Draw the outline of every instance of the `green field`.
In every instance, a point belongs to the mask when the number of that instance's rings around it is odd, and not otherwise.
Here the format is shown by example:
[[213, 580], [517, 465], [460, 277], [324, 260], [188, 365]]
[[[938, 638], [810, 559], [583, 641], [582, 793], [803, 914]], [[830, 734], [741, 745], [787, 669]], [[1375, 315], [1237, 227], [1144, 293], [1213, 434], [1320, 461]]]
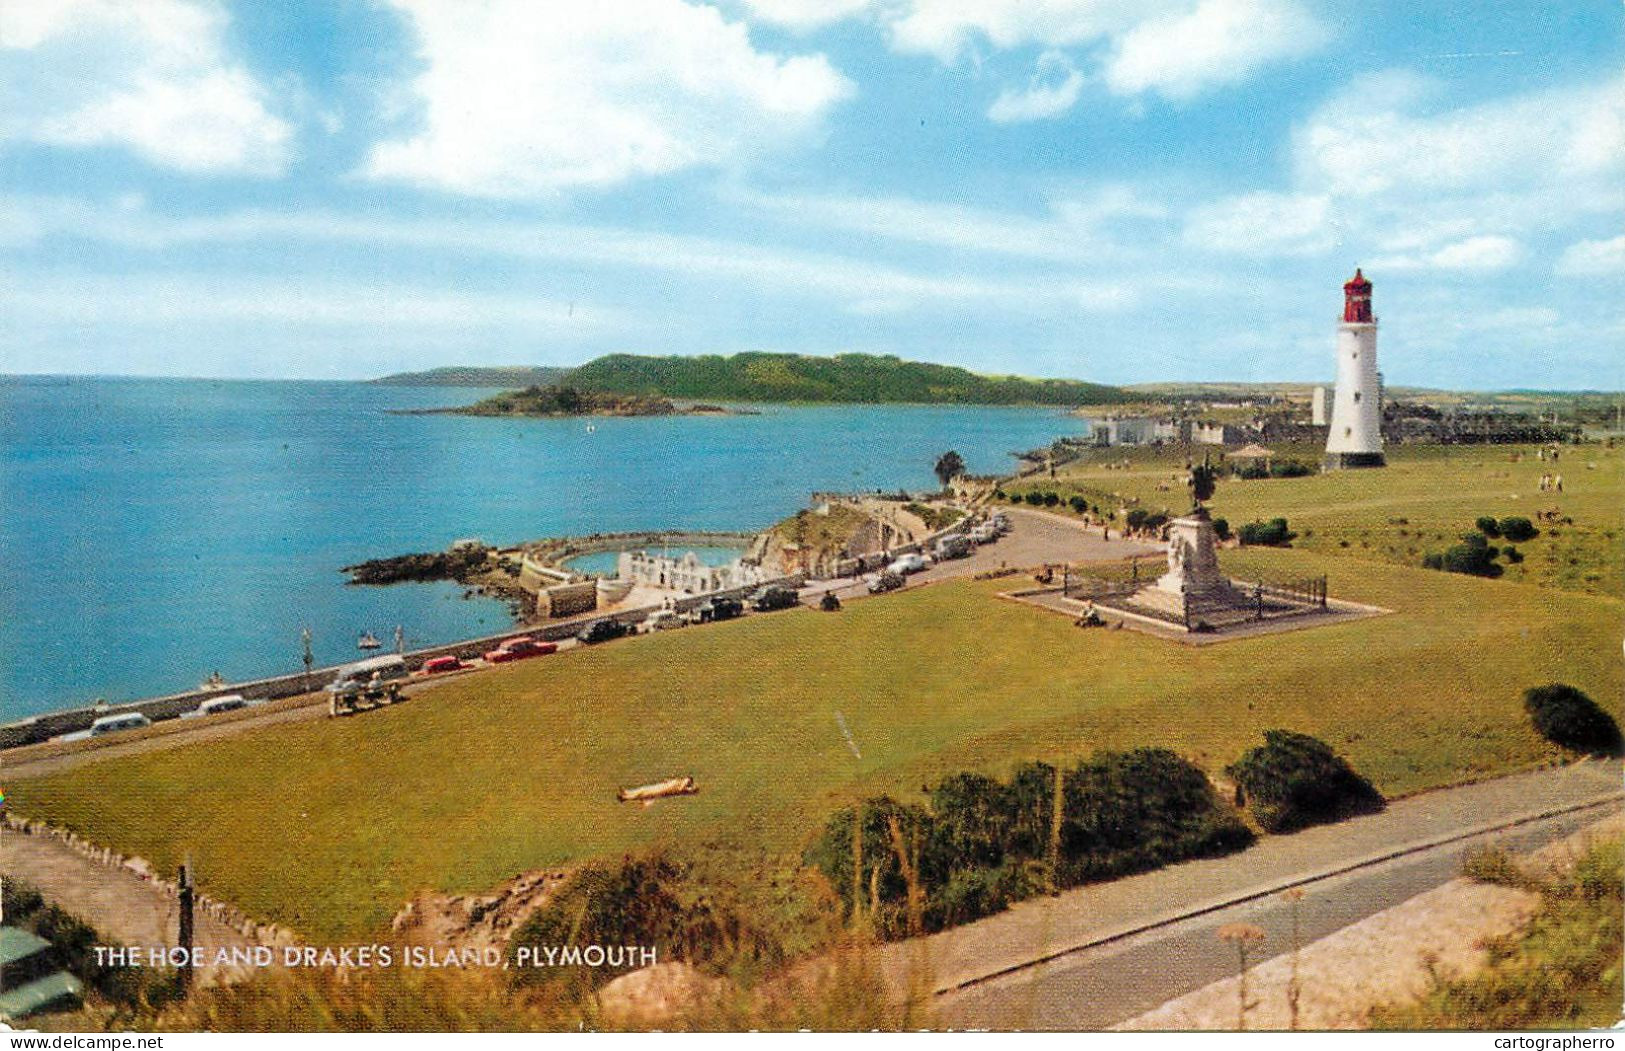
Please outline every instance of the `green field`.
[[[1194, 649], [1127, 631], [1078, 631], [1065, 618], [996, 597], [1011, 581], [947, 583], [855, 603], [837, 615], [797, 610], [611, 644], [454, 679], [403, 705], [352, 718], [271, 728], [224, 741], [98, 763], [7, 787], [16, 812], [62, 823], [171, 869], [190, 851], [207, 890], [312, 938], [367, 938], [416, 890], [481, 891], [522, 871], [666, 840], [797, 851], [831, 809], [861, 792], [916, 797], [922, 785], [963, 768], [1003, 773], [1022, 759], [1075, 756], [1106, 747], [1166, 744], [1216, 772], [1273, 726], [1324, 737], [1391, 796], [1556, 758], [1526, 726], [1518, 695], [1527, 684], [1568, 680], [1606, 702], [1621, 695], [1618, 599], [1491, 581], [1302, 550], [1227, 551], [1226, 568], [1241, 576], [1297, 577], [1328, 573], [1333, 595], [1388, 606], [1394, 615]], [[644, 808], [616, 804], [616, 788], [680, 774], [695, 775], [701, 794]], [[856, 759], [836, 726], [839, 711], [863, 754]]]
[[[1625, 450], [1590, 445], [1564, 448], [1558, 463], [1536, 461], [1533, 447], [1398, 446], [1390, 448], [1388, 468], [1283, 479], [1221, 479], [1211, 510], [1234, 525], [1283, 515], [1299, 535], [1293, 546], [1306, 550], [1420, 567], [1425, 554], [1451, 546], [1481, 515], [1535, 517], [1538, 510], [1555, 509], [1574, 523], [1541, 524], [1541, 536], [1518, 546], [1525, 562], [1507, 566], [1503, 580], [1625, 598]], [[1145, 509], [1184, 511], [1190, 502], [1182, 481], [1187, 453], [1182, 450], [1114, 449], [1091, 451], [1086, 461], [1061, 466], [1055, 480], [1036, 476], [1007, 488], [1053, 490], [1065, 497], [1077, 487], [1136, 498]], [[1283, 458], [1319, 464], [1320, 449], [1283, 443], [1270, 447]], [[1565, 493], [1540, 492], [1538, 482], [1545, 472], [1564, 476]], [[1128, 468], [1106, 466], [1127, 460]]]

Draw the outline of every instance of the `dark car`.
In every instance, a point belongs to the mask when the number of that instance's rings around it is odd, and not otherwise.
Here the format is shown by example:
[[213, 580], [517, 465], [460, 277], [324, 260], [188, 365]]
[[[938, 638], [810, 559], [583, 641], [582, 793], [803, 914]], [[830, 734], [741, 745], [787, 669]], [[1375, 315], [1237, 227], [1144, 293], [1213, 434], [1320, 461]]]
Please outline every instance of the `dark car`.
[[882, 572], [868, 583], [868, 591], [872, 594], [879, 594], [902, 588], [906, 582], [904, 576], [888, 571]]
[[799, 596], [795, 589], [779, 585], [770, 585], [760, 589], [752, 596], [751, 603], [753, 609], [759, 612], [764, 612], [785, 609], [798, 604]]
[[632, 633], [633, 629], [630, 624], [611, 619], [606, 619], [593, 622], [576, 636], [580, 643], [589, 645], [624, 637]]
[[696, 623], [707, 623], [732, 619], [743, 615], [745, 609], [744, 604], [739, 598], [721, 597], [709, 600], [696, 607], [692, 612], [691, 619]]

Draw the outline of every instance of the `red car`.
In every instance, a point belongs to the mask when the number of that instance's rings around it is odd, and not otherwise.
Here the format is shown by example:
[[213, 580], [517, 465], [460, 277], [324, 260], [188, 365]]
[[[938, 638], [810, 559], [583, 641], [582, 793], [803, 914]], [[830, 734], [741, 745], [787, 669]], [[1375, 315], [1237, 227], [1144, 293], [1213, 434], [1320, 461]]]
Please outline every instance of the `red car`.
[[485, 654], [483, 659], [490, 664], [504, 663], [554, 653], [558, 648], [555, 642], [539, 642], [527, 636], [521, 636], [508, 639], [501, 643], [498, 648]]
[[460, 670], [468, 666], [453, 654], [433, 658], [425, 662], [420, 669], [420, 674], [429, 675]]

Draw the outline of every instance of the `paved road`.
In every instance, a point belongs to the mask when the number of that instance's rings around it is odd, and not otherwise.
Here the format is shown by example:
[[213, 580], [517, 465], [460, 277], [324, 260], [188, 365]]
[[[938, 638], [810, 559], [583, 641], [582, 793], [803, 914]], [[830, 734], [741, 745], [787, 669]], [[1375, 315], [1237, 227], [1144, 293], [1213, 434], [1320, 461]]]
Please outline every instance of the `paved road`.
[[[1235, 948], [1216, 937], [1219, 926], [1242, 921], [1262, 927], [1267, 938], [1249, 957], [1257, 964], [1291, 950], [1291, 908], [1278, 894], [1263, 898], [1088, 950], [939, 998], [934, 1015], [938, 1024], [958, 1028], [1029, 1029], [1104, 1029], [1128, 1020], [1184, 994], [1235, 974]], [[1464, 853], [1491, 839], [1517, 851], [1531, 850], [1568, 835], [1596, 821], [1605, 810], [1592, 810], [1534, 823], [1506, 833], [1473, 838], [1307, 885], [1300, 907], [1300, 937], [1305, 945], [1459, 877]]]
[[[977, 546], [969, 557], [942, 562], [908, 578], [909, 586], [978, 574], [1006, 567], [1028, 568], [1048, 564], [1114, 561], [1138, 555], [1157, 561], [1165, 550], [1161, 544], [1125, 539], [1114, 529], [1109, 540], [1102, 538], [1099, 527], [1088, 528], [1075, 519], [1056, 514], [1013, 507], [1000, 508], [1011, 520], [1012, 532], [991, 544]], [[810, 600], [828, 590], [836, 590], [843, 596], [865, 592], [864, 582], [813, 582], [803, 593]], [[1152, 567], [1159, 574], [1162, 568], [1160, 562]]]
[[[947, 1011], [961, 1001], [980, 1005], [985, 1017], [964, 1024], [993, 1025], [996, 1012], [1009, 1011], [1020, 1022], [1026, 1001], [997, 991], [1033, 980], [1016, 974], [1064, 973], [1066, 960], [1121, 951], [1138, 932], [1218, 909], [1245, 898], [1268, 895], [1295, 882], [1378, 859], [1391, 853], [1509, 820], [1621, 795], [1619, 763], [1586, 762], [1426, 793], [1393, 802], [1384, 812], [1282, 836], [1267, 836], [1250, 849], [1227, 857], [1189, 862], [1024, 903], [1000, 915], [911, 942], [890, 944], [881, 950], [882, 967], [899, 990], [909, 987], [909, 975], [925, 968]], [[1151, 968], [1125, 969], [1128, 979], [1157, 1003], [1207, 982], [1206, 978], [1179, 988], [1159, 980], [1160, 972], [1178, 973], [1172, 956]], [[1456, 873], [1447, 861], [1442, 870], [1399, 868], [1392, 884], [1408, 897], [1428, 888], [1427, 872]], [[1353, 910], [1364, 915], [1383, 906], [1376, 891], [1368, 889], [1350, 899], [1368, 903]], [[1135, 997], [1124, 994], [1124, 1019], [1139, 1010]], [[1045, 1004], [1068, 998], [1059, 993], [1042, 997]], [[1101, 1003], [1116, 1003], [1102, 994]]]

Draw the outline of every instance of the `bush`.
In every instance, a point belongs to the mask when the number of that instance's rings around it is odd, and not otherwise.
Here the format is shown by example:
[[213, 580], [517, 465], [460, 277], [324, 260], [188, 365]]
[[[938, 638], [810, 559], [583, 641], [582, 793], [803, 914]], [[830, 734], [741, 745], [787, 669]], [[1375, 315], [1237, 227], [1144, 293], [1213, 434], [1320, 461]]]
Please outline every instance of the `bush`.
[[1270, 472], [1271, 476], [1278, 478], [1288, 478], [1303, 477], [1314, 473], [1314, 469], [1309, 464], [1295, 460], [1284, 460], [1271, 463]]
[[[1126, 753], [1101, 752], [1065, 773], [1057, 870], [1050, 874], [1056, 768], [1040, 763], [1023, 764], [1007, 783], [969, 772], [950, 777], [931, 790], [929, 810], [881, 797], [863, 803], [861, 903], [875, 933], [884, 938], [906, 935], [912, 926], [907, 869], [916, 872], [920, 927], [932, 931], [988, 915], [1041, 891], [1052, 874], [1058, 887], [1115, 876], [1181, 860], [1242, 849], [1254, 837], [1236, 813], [1214, 795], [1203, 771], [1166, 749], [1143, 749]], [[854, 809], [834, 813], [804, 857], [824, 874], [850, 914], [852, 910]]]
[[1144, 508], [1134, 508], [1127, 512], [1125, 518], [1126, 525], [1132, 530], [1139, 530], [1144, 526], [1149, 514]]
[[1502, 550], [1502, 554], [1509, 563], [1516, 564], [1523, 562], [1525, 557], [1516, 547], [1508, 546]]
[[1485, 515], [1478, 518], [1475, 523], [1476, 527], [1486, 536], [1492, 538], [1500, 537], [1500, 530], [1496, 519], [1492, 516]]
[[1223, 518], [1213, 518], [1211, 521], [1216, 537], [1221, 540], [1227, 540], [1230, 536], [1230, 527], [1227, 519]]
[[1006, 498], [1012, 503], [1019, 503], [1023, 501], [1023, 494], [1012, 492], [1006, 494]]
[[1068, 500], [1068, 506], [1075, 512], [1080, 514], [1085, 513], [1088, 509], [1088, 503], [1086, 499], [1080, 495], [1073, 495]]
[[1474, 533], [1463, 536], [1463, 543], [1452, 547], [1441, 553], [1431, 553], [1424, 558], [1424, 567], [1450, 572], [1494, 578], [1502, 574], [1504, 568], [1495, 562], [1500, 549], [1489, 545], [1482, 534]]
[[1038, 506], [1043, 503], [1043, 495], [1037, 491], [1029, 491], [1023, 496], [1026, 503], [1032, 506]]
[[1296, 535], [1289, 530], [1287, 520], [1279, 517], [1266, 522], [1256, 521], [1242, 525], [1236, 533], [1243, 545], [1269, 546], [1287, 546]]
[[1043, 504], [1047, 507], [1053, 507], [1059, 504], [1060, 500], [1060, 496], [1056, 493], [1052, 491], [1048, 491], [1043, 494]]
[[1618, 754], [1621, 749], [1621, 732], [1616, 720], [1582, 691], [1568, 684], [1554, 683], [1528, 689], [1524, 695], [1524, 706], [1537, 732], [1556, 745], [1579, 752], [1608, 755]]
[[1233, 467], [1233, 474], [1236, 478], [1244, 480], [1257, 480], [1269, 477], [1270, 471], [1263, 461], [1255, 460], [1248, 460]]
[[1267, 832], [1278, 833], [1382, 809], [1386, 803], [1376, 789], [1325, 743], [1308, 735], [1278, 729], [1265, 731], [1265, 745], [1250, 750], [1226, 770], [1238, 783], [1256, 820]]
[[1509, 541], [1518, 542], [1525, 542], [1534, 539], [1540, 532], [1527, 517], [1508, 517], [1500, 520], [1498, 527], [1500, 535]]

